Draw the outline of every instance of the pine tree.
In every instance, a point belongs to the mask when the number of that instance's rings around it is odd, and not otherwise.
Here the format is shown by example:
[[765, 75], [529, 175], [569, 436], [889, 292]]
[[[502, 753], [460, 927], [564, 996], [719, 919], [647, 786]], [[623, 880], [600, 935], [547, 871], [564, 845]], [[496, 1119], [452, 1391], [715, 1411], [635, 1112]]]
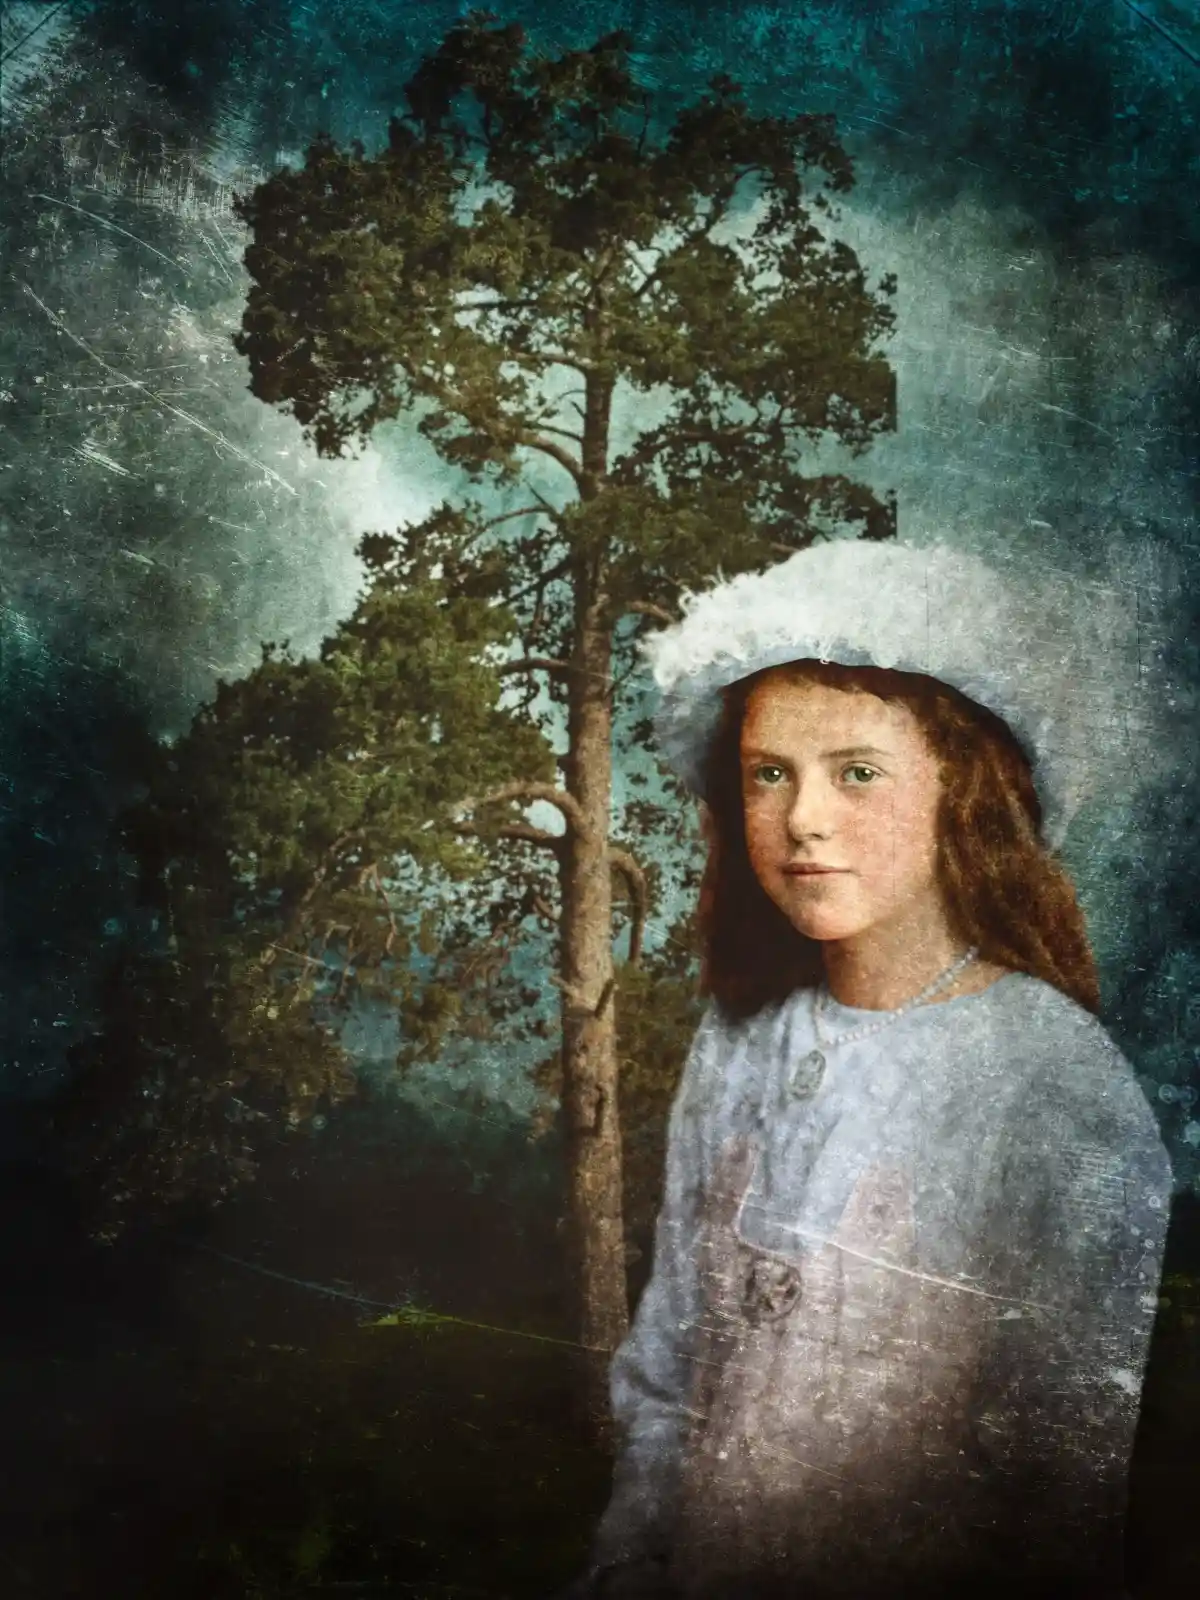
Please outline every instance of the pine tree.
[[[548, 680], [567, 712], [567, 747], [561, 787], [515, 770], [510, 800], [550, 799], [566, 824], [559, 855], [563, 1078], [583, 1343], [611, 1349], [626, 1329], [614, 1027], [611, 877], [614, 867], [636, 884], [639, 870], [610, 845], [614, 686], [630, 641], [616, 634], [625, 618], [669, 619], [681, 586], [753, 566], [807, 543], [829, 522], [857, 522], [868, 537], [892, 532], [891, 508], [845, 476], [804, 472], [803, 445], [831, 433], [855, 451], [894, 421], [893, 375], [875, 345], [890, 323], [885, 295], [871, 293], [855, 254], [816, 225], [825, 194], [807, 195], [805, 173], [836, 194], [851, 184], [850, 166], [827, 119], [754, 117], [728, 78], [655, 138], [652, 108], [628, 70], [629, 39], [617, 34], [555, 60], [530, 57], [520, 29], [477, 15], [453, 30], [406, 86], [407, 117], [393, 119], [387, 148], [376, 156], [317, 140], [302, 171], [278, 173], [239, 206], [254, 235], [246, 262], [254, 282], [239, 341], [259, 398], [288, 407], [322, 453], [337, 453], [387, 420], [406, 414], [470, 487], [426, 526], [452, 547], [465, 584], [512, 607], [525, 654], [512, 669]], [[619, 448], [618, 386], [641, 396], [669, 395], [664, 415]], [[738, 201], [752, 197], [754, 217], [740, 250], [728, 238]], [[519, 485], [521, 504], [493, 510], [497, 493]]]
[[[829, 118], [755, 116], [728, 77], [664, 122], [633, 78], [625, 35], [550, 59], [531, 54], [519, 29], [478, 13], [456, 26], [414, 75], [380, 153], [316, 139], [301, 170], [281, 170], [236, 204], [253, 237], [245, 258], [252, 284], [237, 347], [249, 359], [253, 393], [293, 414], [321, 455], [340, 455], [395, 418], [415, 424], [459, 486], [420, 524], [362, 539], [370, 585], [357, 611], [308, 663], [271, 648], [251, 679], [222, 689], [175, 754], [175, 773], [141, 815], [137, 847], [177, 936], [222, 975], [207, 1011], [227, 1093], [268, 1077], [295, 1114], [346, 1088], [330, 1007], [372, 993], [400, 1013], [406, 1059], [435, 1054], [461, 1033], [546, 1034], [530, 941], [555, 965], [570, 1231], [581, 1343], [610, 1352], [627, 1328], [616, 1012], [627, 997], [626, 1037], [658, 1039], [634, 972], [666, 853], [690, 836], [685, 794], [660, 768], [660, 797], [632, 800], [614, 832], [614, 746], [631, 775], [648, 740], [635, 644], [643, 629], [675, 619], [681, 591], [771, 562], [829, 533], [890, 537], [895, 506], [843, 472], [813, 470], [814, 451], [833, 442], [852, 459], [895, 422], [894, 378], [878, 345], [892, 325], [889, 279], [872, 288], [853, 250], [835, 236], [836, 200], [854, 180]], [[614, 961], [615, 914], [629, 928], [624, 980]], [[536, 826], [526, 812], [538, 800], [559, 813], [558, 829]], [[297, 1020], [326, 1019], [308, 1044]]]

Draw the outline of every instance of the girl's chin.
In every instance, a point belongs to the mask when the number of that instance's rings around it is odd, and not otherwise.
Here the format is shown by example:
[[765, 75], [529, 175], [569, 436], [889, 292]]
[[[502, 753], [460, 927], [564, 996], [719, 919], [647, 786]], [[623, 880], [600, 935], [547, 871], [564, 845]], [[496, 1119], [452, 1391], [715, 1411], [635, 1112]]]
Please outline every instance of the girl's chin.
[[850, 939], [867, 931], [869, 925], [828, 920], [815, 921], [811, 920], [798, 920], [794, 917], [790, 919], [797, 932], [811, 940], [822, 943], [831, 943]]
[[927, 934], [935, 933], [935, 925], [931, 922], [928, 927], [920, 918], [905, 919], [881, 912], [877, 916], [859, 907], [856, 913], [849, 908], [799, 908], [793, 905], [781, 907], [791, 924], [800, 935], [820, 944], [849, 943], [869, 935], [886, 936], [889, 941], [898, 941], [898, 948], [903, 948], [906, 943], [921, 942]]
[[806, 913], [793, 906], [781, 908], [796, 931], [806, 938], [823, 943], [849, 939], [868, 931], [872, 924], [872, 919], [835, 912], [830, 908], [823, 913], [815, 907]]

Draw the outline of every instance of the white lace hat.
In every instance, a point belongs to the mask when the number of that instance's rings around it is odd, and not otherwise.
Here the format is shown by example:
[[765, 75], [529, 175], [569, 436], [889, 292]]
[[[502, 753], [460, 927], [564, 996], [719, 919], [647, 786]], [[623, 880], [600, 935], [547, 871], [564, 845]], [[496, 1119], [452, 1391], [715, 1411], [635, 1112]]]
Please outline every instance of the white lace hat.
[[1003, 718], [1030, 757], [1048, 842], [1059, 845], [1072, 815], [1096, 785], [1128, 771], [1137, 758], [1143, 687], [1135, 603], [1118, 589], [1047, 570], [1002, 574], [978, 558], [949, 546], [843, 539], [814, 545], [761, 572], [741, 574], [682, 600], [683, 620], [642, 640], [641, 647], [661, 696], [653, 721], [661, 751], [680, 779], [703, 796], [703, 757], [719, 723], [721, 689], [764, 668], [806, 658], [925, 674], [950, 685]]

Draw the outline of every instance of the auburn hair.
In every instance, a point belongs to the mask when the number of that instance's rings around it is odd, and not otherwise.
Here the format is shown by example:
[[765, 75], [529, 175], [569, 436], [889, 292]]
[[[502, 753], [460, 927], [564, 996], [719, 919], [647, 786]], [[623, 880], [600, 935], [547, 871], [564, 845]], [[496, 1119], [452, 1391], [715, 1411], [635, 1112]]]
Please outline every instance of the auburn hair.
[[721, 722], [706, 754], [703, 777], [709, 850], [700, 888], [697, 918], [701, 949], [700, 991], [732, 1019], [744, 1019], [802, 987], [816, 987], [824, 977], [819, 943], [799, 933], [759, 883], [751, 864], [746, 843], [740, 747], [746, 704], [755, 686], [769, 674], [874, 696], [909, 708], [939, 763], [942, 789], [938, 812], [938, 875], [951, 928], [962, 943], [977, 946], [982, 958], [1046, 981], [1094, 1014], [1101, 1004], [1095, 964], [1073, 883], [1041, 839], [1042, 814], [1027, 756], [1004, 720], [937, 679], [917, 674], [804, 660], [766, 669], [724, 689]]

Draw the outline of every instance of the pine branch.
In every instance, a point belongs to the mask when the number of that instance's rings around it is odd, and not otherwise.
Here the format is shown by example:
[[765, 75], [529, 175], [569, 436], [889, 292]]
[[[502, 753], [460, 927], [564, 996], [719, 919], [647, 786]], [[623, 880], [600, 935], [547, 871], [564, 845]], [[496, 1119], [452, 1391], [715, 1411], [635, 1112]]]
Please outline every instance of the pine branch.
[[626, 613], [630, 614], [647, 616], [668, 626], [674, 625], [678, 619], [673, 616], [663, 607], [647, 602], [630, 602], [624, 609]]
[[752, 165], [738, 170], [720, 191], [713, 195], [713, 208], [698, 226], [685, 231], [678, 244], [661, 250], [659, 257], [653, 268], [647, 271], [627, 247], [626, 257], [646, 275], [633, 292], [634, 299], [639, 300], [651, 286], [660, 280], [662, 270], [669, 260], [686, 251], [710, 235], [720, 222], [725, 220], [740, 185], [745, 178], [760, 170], [760, 166]]
[[530, 431], [520, 431], [517, 435], [517, 442], [537, 451], [545, 455], [563, 467], [577, 484], [581, 482], [583, 474], [581, 465], [562, 447], [543, 435]]
[[538, 669], [564, 673], [576, 670], [570, 662], [558, 658], [534, 656], [500, 664], [495, 670], [501, 676], [522, 671]]
[[536, 516], [545, 508], [541, 506], [534, 505], [507, 512], [484, 522], [477, 531], [481, 533], [487, 532], [508, 522], [531, 516]]
[[558, 853], [562, 849], [565, 835], [556, 834], [528, 823], [518, 822], [504, 824], [490, 829], [481, 824], [469, 822], [457, 822], [453, 824], [455, 831], [461, 834], [478, 837], [512, 838], [537, 844]]
[[609, 846], [609, 861], [625, 878], [632, 904], [632, 917], [628, 963], [635, 966], [640, 960], [648, 899], [648, 887], [644, 870], [630, 852], [618, 846]]
[[650, 463], [666, 449], [675, 449], [682, 445], [695, 444], [708, 444], [717, 446], [746, 438], [750, 434], [767, 429], [770, 425], [757, 415], [753, 420], [745, 423], [705, 428], [669, 428], [648, 436], [644, 443], [636, 447], [614, 464], [614, 474], [626, 474]]
[[505, 351], [504, 359], [520, 367], [534, 371], [544, 376], [547, 366], [566, 366], [586, 375], [596, 370], [594, 364], [581, 357], [562, 350], [552, 348], [533, 351], [517, 351], [509, 349]]
[[372, 869], [372, 881], [383, 904], [389, 922], [389, 931], [384, 948], [385, 958], [390, 956], [396, 939], [398, 935], [398, 930], [393, 907], [386, 891], [379, 870], [378, 863], [374, 863]]
[[482, 806], [510, 800], [518, 800], [527, 803], [543, 801], [557, 807], [563, 815], [569, 829], [581, 834], [585, 827], [583, 811], [573, 795], [551, 783], [531, 780], [517, 780], [477, 797], [467, 797], [452, 804], [445, 809], [452, 823], [459, 822], [458, 813], [475, 810]]
[[[508, 431], [501, 425], [472, 417], [473, 409], [466, 395], [446, 382], [445, 377], [427, 369], [409, 374], [413, 382], [447, 412], [468, 420], [469, 424], [491, 440], [499, 441]], [[566, 450], [534, 429], [518, 427], [514, 434], [507, 435], [509, 439], [546, 455], [564, 468], [577, 484], [581, 481], [582, 469]]]
[[564, 428], [542, 421], [537, 424], [545, 434], [552, 434], [569, 440], [582, 446], [583, 440], [582, 435], [577, 431]]

